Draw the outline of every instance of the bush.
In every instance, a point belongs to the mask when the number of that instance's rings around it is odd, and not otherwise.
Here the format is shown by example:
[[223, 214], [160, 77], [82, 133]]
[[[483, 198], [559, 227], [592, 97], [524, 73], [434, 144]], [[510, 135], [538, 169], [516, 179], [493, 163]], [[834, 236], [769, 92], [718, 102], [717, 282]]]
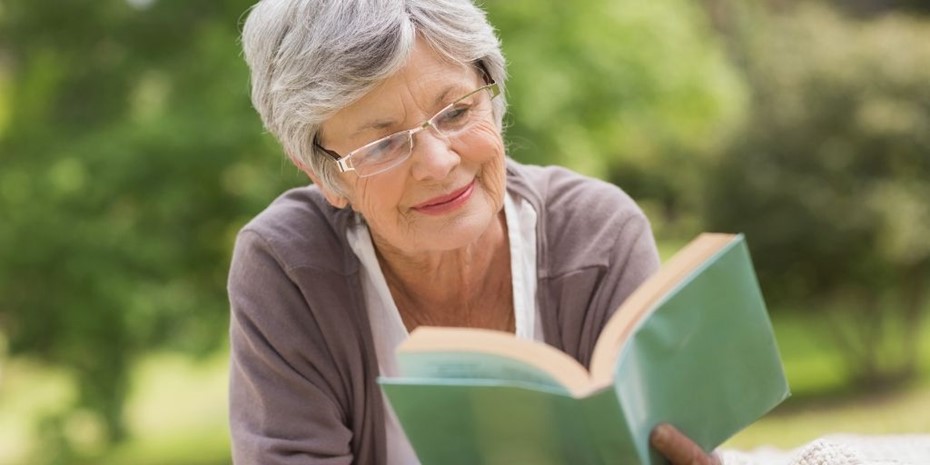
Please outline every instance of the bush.
[[511, 115], [507, 135], [514, 157], [525, 162], [563, 165], [619, 184], [645, 207], [660, 236], [675, 236], [688, 226], [696, 227], [702, 173], [706, 164], [717, 157], [726, 138], [744, 115], [746, 88], [737, 68], [728, 60], [721, 40], [712, 30], [698, 4], [684, 0], [635, 1], [629, 0], [593, 0], [584, 2], [495, 0], [486, 3], [493, 23], [499, 28], [503, 46], [511, 65], [508, 92]]
[[746, 231], [765, 288], [773, 302], [812, 312], [825, 312], [841, 323], [834, 335], [846, 352], [848, 368], [856, 380], [873, 384], [909, 376], [915, 368], [917, 330], [930, 296], [930, 156], [930, 23], [893, 14], [871, 22], [845, 18], [822, 6], [802, 6], [773, 19], [743, 46], [747, 75], [753, 87], [752, 116], [711, 177], [706, 207], [710, 228]]

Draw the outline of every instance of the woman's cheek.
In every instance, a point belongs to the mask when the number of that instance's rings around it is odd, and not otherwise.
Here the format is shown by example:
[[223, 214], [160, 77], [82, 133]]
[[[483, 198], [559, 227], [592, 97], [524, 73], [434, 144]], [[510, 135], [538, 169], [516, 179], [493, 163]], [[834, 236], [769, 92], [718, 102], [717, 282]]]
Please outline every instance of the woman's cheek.
[[500, 135], [495, 126], [489, 124], [481, 127], [480, 131], [476, 131], [476, 139], [473, 146], [477, 157], [480, 157], [481, 169], [481, 177], [484, 185], [495, 208], [502, 208], [506, 182], [506, 166], [503, 143]]
[[489, 199], [492, 203], [492, 207], [496, 211], [503, 207], [503, 201], [506, 183], [505, 168], [503, 157], [498, 160], [490, 161], [482, 172], [482, 176], [485, 180], [484, 184], [489, 194]]

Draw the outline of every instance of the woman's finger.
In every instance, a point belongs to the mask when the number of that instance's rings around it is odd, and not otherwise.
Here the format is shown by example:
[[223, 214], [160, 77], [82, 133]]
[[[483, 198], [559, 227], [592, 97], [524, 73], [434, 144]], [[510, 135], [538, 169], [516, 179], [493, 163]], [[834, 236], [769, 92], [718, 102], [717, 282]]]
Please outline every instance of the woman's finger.
[[720, 465], [719, 459], [716, 455], [708, 454], [699, 446], [671, 425], [667, 424], [661, 424], [654, 429], [650, 437], [651, 444], [674, 465]]

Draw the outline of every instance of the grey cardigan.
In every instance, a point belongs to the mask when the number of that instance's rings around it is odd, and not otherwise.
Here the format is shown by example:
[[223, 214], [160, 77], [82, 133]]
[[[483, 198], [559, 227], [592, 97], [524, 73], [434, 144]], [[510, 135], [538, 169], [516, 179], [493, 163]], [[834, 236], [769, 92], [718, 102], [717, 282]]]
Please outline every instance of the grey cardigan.
[[[230, 423], [234, 464], [379, 464], [385, 461], [384, 405], [376, 380], [378, 367], [359, 278], [360, 264], [347, 243], [345, 233], [354, 213], [329, 206], [315, 186], [288, 190], [241, 230], [237, 238], [228, 283], [231, 310]], [[526, 166], [507, 160], [507, 189], [513, 197], [525, 199], [537, 210], [537, 303], [546, 342], [588, 365], [594, 343], [607, 318], [645, 278], [658, 268], [658, 259], [649, 224], [639, 208], [620, 188], [555, 167]]]

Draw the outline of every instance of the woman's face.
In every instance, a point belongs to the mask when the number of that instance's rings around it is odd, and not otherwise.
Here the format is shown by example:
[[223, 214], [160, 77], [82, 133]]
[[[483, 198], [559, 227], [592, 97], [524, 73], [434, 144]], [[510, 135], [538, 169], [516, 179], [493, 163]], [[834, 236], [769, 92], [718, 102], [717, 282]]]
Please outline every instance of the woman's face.
[[[454, 250], [473, 243], [494, 224], [502, 208], [505, 185], [505, 157], [500, 131], [489, 113], [466, 131], [451, 138], [443, 137], [430, 128], [416, 133], [411, 157], [392, 170], [360, 179], [352, 170], [342, 174], [345, 196], [352, 208], [366, 219], [376, 245], [382, 252], [391, 251], [411, 255], [425, 252]], [[454, 101], [485, 84], [474, 67], [446, 62], [422, 41], [418, 41], [408, 61], [400, 71], [357, 102], [341, 110], [322, 126], [322, 146], [344, 155], [382, 137], [417, 126]]]

